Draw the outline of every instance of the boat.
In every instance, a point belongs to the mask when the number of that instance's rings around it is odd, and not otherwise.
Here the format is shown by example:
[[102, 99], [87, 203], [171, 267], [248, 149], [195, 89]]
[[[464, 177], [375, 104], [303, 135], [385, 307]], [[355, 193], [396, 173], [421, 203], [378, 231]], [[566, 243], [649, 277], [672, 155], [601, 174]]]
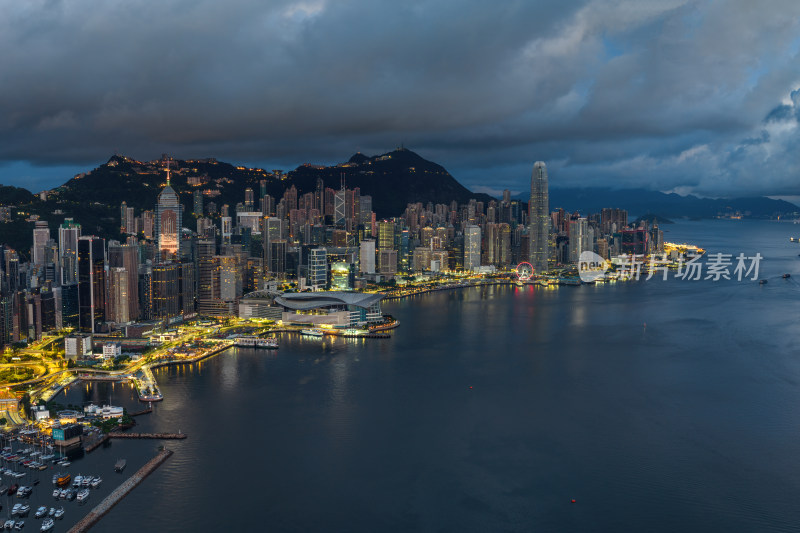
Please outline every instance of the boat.
[[80, 474], [75, 477], [73, 482], [73, 486], [78, 487], [81, 485], [83, 478]]
[[62, 507], [55, 511], [54, 516], [56, 519], [60, 519], [64, 517], [65, 511], [63, 507]]
[[8, 530], [13, 529], [15, 522], [13, 519], [9, 519], [4, 522], [3, 529], [7, 529]]
[[59, 498], [63, 500], [63, 499], [67, 499], [68, 493], [69, 493], [69, 489], [61, 489], [59, 493]]
[[61, 487], [68, 486], [71, 480], [71, 475], [68, 473], [64, 474], [60, 474], [58, 475], [56, 484]]
[[116, 472], [121, 472], [125, 469], [126, 465], [127, 464], [125, 459], [119, 459], [115, 464], [114, 468]]
[[61, 490], [56, 488], [57, 489], [54, 489], [52, 494], [54, 498], [59, 498]]
[[54, 520], [51, 518], [46, 518], [42, 524], [40, 531], [49, 531], [53, 529], [54, 525]]
[[25, 522], [24, 520], [18, 520], [14, 525], [14, 529], [17, 530], [21, 530], [24, 528]]
[[39, 506], [41, 507], [38, 507], [34, 515], [34, 518], [41, 518], [47, 514], [48, 510], [48, 508], [44, 506]]
[[759, 279], [759, 284], [762, 285], [767, 284], [768, 282], [768, 280], [764, 279], [760, 280]]
[[48, 516], [54, 516], [56, 509], [53, 507], [51, 507], [48, 512]]
[[68, 489], [67, 491], [67, 495], [66, 499], [69, 501], [75, 500], [76, 496], [76, 491], [72, 489]]
[[18, 509], [17, 514], [20, 516], [24, 516], [28, 513], [30, 509], [30, 505], [26, 504], [21, 504], [21, 505]]
[[90, 493], [89, 489], [84, 489], [77, 493], [77, 500], [80, 502], [84, 501], [89, 498]]
[[790, 242], [800, 242], [800, 238], [796, 237], [791, 237], [789, 238]]
[[788, 273], [784, 273], [782, 277], [785, 279], [787, 279], [791, 277], [792, 276]]
[[312, 328], [308, 329], [303, 329], [299, 332], [303, 335], [317, 337], [321, 337], [325, 335], [325, 334], [324, 330], [317, 328]]
[[102, 482], [102, 481], [101, 477], [95, 477], [91, 482], [91, 487], [94, 488], [98, 488]]
[[16, 515], [19, 511], [19, 510], [22, 505], [21, 503], [16, 503], [12, 508], [12, 515]]
[[278, 349], [278, 344], [276, 338], [260, 338], [256, 336], [241, 335], [235, 339], [235, 346], [240, 347], [271, 349]]
[[8, 495], [12, 495], [15, 494], [20, 485], [17, 484], [12, 484], [7, 491]]

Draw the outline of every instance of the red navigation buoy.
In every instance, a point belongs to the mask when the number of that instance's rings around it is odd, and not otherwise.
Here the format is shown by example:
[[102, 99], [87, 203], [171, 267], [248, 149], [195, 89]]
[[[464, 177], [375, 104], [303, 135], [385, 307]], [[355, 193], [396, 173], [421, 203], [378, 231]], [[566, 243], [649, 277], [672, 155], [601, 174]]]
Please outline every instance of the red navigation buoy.
[[469, 386], [469, 389], [473, 389], [473, 386]]

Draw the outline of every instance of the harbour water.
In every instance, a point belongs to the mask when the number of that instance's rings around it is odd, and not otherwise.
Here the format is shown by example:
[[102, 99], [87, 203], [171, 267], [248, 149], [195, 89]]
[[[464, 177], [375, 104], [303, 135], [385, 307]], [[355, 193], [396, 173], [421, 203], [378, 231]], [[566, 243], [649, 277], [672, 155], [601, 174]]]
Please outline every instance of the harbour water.
[[[137, 431], [186, 432], [189, 439], [164, 443], [176, 453], [100, 522], [97, 531], [684, 531], [796, 531], [800, 525], [800, 375], [798, 316], [800, 246], [788, 240], [800, 234], [800, 225], [760, 221], [702, 221], [665, 226], [667, 240], [699, 244], [711, 252], [761, 254], [761, 285], [754, 281], [682, 281], [675, 278], [579, 287], [490, 287], [432, 293], [389, 303], [383, 308], [402, 322], [390, 340], [318, 339], [284, 334], [278, 351], [234, 349], [200, 363], [155, 371], [165, 399], [139, 420]], [[118, 457], [127, 457], [129, 475], [155, 454], [156, 441], [116, 441], [73, 463], [70, 470], [103, 473], [107, 492], [126, 477], [107, 472]], [[140, 410], [132, 391], [124, 385], [101, 384], [72, 386], [59, 397], [62, 403], [111, 402]]]

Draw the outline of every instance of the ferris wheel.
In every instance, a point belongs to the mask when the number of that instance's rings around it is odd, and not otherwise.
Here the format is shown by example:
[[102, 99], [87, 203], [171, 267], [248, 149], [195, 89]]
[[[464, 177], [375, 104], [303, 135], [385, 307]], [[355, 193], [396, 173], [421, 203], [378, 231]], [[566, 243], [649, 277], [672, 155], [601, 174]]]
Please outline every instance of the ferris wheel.
[[532, 277], [533, 273], [533, 267], [530, 263], [526, 262], [522, 262], [517, 266], [516, 271], [519, 281], [527, 281]]

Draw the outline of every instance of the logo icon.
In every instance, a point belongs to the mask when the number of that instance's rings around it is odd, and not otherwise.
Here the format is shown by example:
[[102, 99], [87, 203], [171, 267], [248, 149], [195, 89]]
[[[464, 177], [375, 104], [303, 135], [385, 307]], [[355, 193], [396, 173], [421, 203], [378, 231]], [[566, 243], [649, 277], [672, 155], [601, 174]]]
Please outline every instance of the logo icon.
[[604, 275], [608, 268], [607, 262], [599, 255], [591, 251], [584, 251], [579, 255], [578, 270], [579, 276], [582, 281], [586, 283], [590, 283], [595, 281], [604, 277]]

